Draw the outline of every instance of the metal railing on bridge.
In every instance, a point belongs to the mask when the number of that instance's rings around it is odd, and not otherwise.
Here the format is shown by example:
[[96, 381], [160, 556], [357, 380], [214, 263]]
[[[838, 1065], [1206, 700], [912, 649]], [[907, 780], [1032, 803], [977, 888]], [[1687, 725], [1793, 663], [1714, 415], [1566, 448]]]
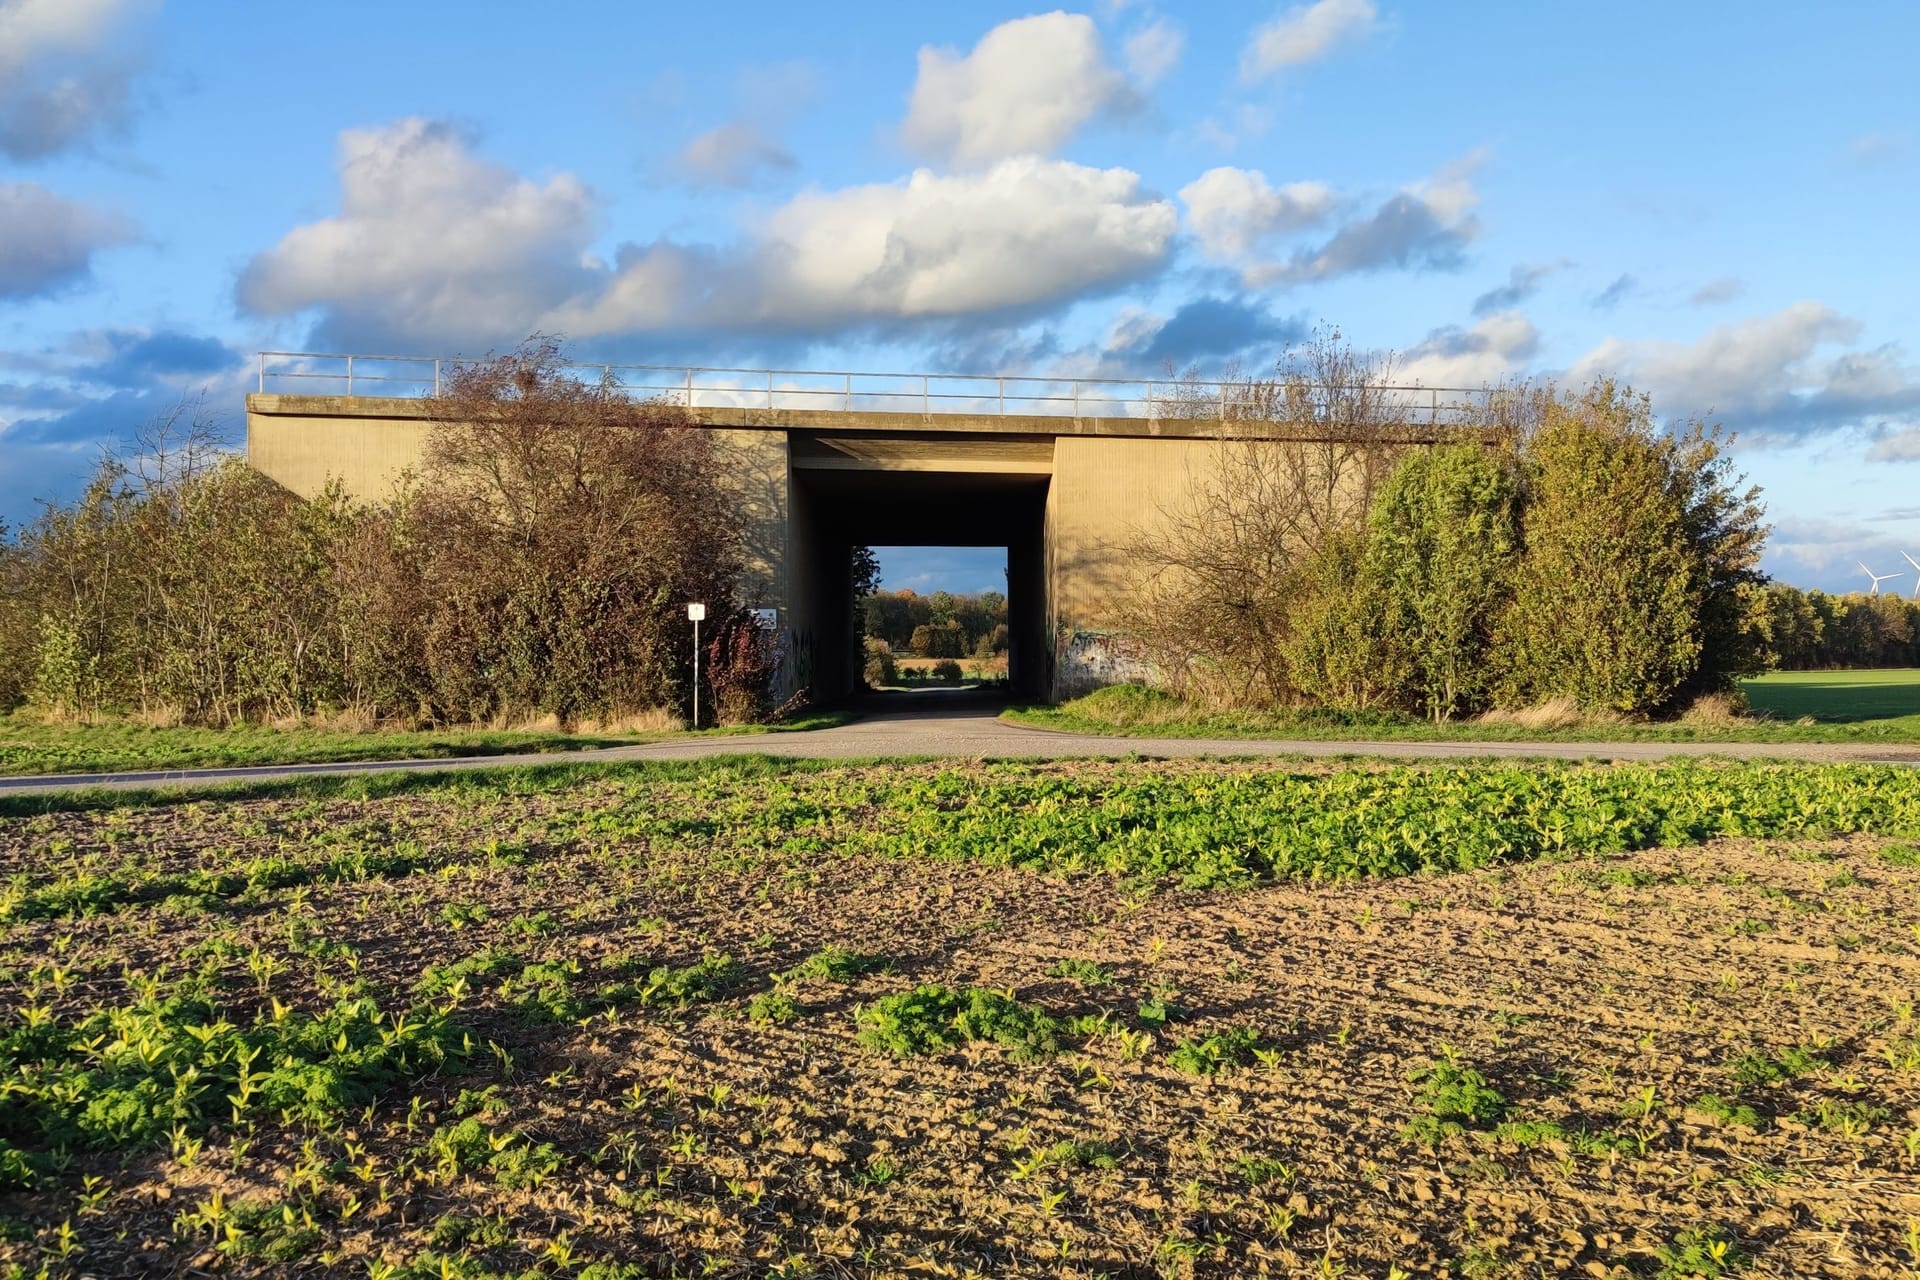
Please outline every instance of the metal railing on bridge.
[[[1260, 380], [1205, 382], [1180, 378], [1122, 379], [613, 364], [571, 362], [563, 367], [595, 382], [604, 379], [637, 398], [658, 398], [687, 407], [858, 412], [1174, 419], [1266, 417], [1260, 409], [1275, 393]], [[384, 397], [434, 397], [443, 394], [455, 369], [477, 362], [458, 358], [278, 351], [258, 352], [259, 392]], [[1478, 421], [1494, 390], [1411, 385], [1367, 387], [1364, 391], [1408, 426], [1449, 425]], [[1316, 417], [1316, 405], [1290, 405]], [[1313, 394], [1328, 398], [1334, 393], [1319, 388]]]

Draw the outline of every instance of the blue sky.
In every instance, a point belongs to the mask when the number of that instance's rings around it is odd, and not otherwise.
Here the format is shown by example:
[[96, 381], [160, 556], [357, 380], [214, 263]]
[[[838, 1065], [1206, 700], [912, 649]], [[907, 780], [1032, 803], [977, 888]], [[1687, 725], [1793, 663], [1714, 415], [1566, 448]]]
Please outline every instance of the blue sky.
[[[544, 329], [599, 359], [1079, 374], [1154, 372], [1164, 359], [1258, 369], [1319, 320], [1396, 357], [1403, 379], [1463, 386], [1511, 376], [1617, 374], [1650, 391], [1662, 414], [1709, 413], [1740, 433], [1739, 462], [1765, 488], [1774, 526], [1768, 569], [1801, 585], [1854, 586], [1860, 558], [1886, 572], [1920, 541], [1920, 295], [1911, 263], [1920, 185], [1920, 102], [1909, 71], [1920, 11], [1909, 2], [1551, 5], [1355, 0], [1162, 6], [1104, 0], [1083, 10], [881, 4], [560, 7], [420, 3], [295, 6], [114, 0], [0, 0], [0, 519], [31, 516], [34, 498], [71, 495], [102, 443], [196, 390], [237, 425], [252, 353], [261, 346], [474, 354]], [[890, 583], [976, 589], [1001, 576], [998, 553], [886, 557]]]

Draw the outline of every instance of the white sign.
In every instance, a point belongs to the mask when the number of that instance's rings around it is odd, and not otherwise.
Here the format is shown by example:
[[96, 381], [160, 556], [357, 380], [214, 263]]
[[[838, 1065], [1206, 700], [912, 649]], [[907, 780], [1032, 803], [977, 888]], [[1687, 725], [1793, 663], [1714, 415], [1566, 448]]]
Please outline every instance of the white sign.
[[697, 622], [705, 620], [707, 611], [705, 603], [689, 603], [687, 607], [687, 617], [692, 621]]

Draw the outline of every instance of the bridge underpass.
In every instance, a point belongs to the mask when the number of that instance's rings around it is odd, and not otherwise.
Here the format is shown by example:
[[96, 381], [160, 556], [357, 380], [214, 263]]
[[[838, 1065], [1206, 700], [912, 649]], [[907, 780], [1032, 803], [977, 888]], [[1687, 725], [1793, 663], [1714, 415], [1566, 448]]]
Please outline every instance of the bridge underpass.
[[795, 435], [790, 444], [792, 468], [789, 558], [789, 597], [797, 630], [812, 637], [812, 686], [822, 702], [843, 698], [858, 688], [860, 658], [855, 649], [851, 554], [855, 546], [969, 546], [1006, 548], [1010, 687], [1015, 696], [1043, 700], [1049, 691], [1046, 634], [1045, 511], [1051, 472], [1051, 448], [1043, 462], [1031, 457], [1022, 469], [985, 469], [1022, 466], [991, 442], [917, 442], [918, 448], [896, 450], [881, 458], [852, 456], [817, 437]]
[[[1166, 382], [581, 366], [583, 378], [612, 378], [637, 398], [657, 398], [683, 408], [688, 429], [706, 431], [714, 442], [718, 487], [731, 497], [748, 556], [735, 605], [764, 611], [777, 628], [783, 652], [780, 698], [805, 688], [820, 702], [838, 701], [857, 686], [850, 552], [853, 546], [987, 546], [1007, 548], [1011, 683], [1020, 696], [1056, 701], [1108, 683], [1154, 676], [1128, 631], [1140, 614], [1141, 569], [1130, 547], [1160, 534], [1247, 450], [1311, 458], [1303, 449], [1355, 437], [1308, 397], [1286, 421], [1255, 416], [1246, 383], [1182, 384], [1170, 398]], [[355, 497], [381, 501], [420, 469], [445, 410], [437, 399], [448, 363], [439, 359], [262, 353], [259, 393], [247, 397], [248, 462], [296, 493], [312, 498], [337, 480]], [[1471, 433], [1485, 393], [1426, 388], [1377, 388], [1405, 417], [1390, 428], [1394, 448]]]

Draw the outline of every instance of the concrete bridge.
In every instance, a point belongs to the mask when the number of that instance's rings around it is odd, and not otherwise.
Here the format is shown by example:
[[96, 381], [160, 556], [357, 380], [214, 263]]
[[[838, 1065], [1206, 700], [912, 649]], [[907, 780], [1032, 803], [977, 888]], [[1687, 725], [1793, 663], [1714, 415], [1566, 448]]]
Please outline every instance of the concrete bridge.
[[[713, 433], [753, 561], [740, 604], [774, 612], [787, 658], [787, 683], [833, 702], [856, 688], [850, 553], [859, 545], [993, 546], [1007, 548], [1011, 683], [1026, 697], [1052, 700], [1144, 673], [1124, 636], [1140, 580], [1126, 548], [1205, 486], [1227, 440], [1280, 450], [1327, 438], [1324, 426], [1245, 421], [1234, 400], [1243, 385], [588, 365], [585, 376], [612, 375], [638, 397], [659, 396], [684, 406], [691, 426]], [[258, 392], [247, 398], [247, 450], [251, 465], [305, 497], [338, 478], [357, 497], [376, 500], [390, 494], [403, 472], [418, 471], [437, 419], [434, 398], [449, 360], [263, 352]], [[1397, 389], [1409, 440], [1434, 439], [1471, 414], [1478, 393], [1425, 388]]]

